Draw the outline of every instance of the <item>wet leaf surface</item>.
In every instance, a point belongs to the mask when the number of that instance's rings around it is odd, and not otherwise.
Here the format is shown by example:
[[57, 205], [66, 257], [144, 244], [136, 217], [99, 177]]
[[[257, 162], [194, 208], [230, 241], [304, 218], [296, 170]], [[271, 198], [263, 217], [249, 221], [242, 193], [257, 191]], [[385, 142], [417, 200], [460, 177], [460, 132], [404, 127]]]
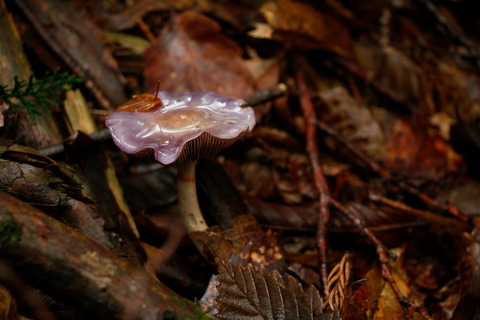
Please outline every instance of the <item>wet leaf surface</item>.
[[[145, 57], [147, 64], [145, 75], [148, 80], [149, 91], [153, 91], [159, 80], [163, 91], [172, 92], [213, 91], [219, 94], [231, 97], [242, 97], [254, 93], [252, 84], [253, 78], [242, 58], [242, 50], [235, 42], [221, 34], [221, 27], [217, 22], [197, 12], [190, 11], [179, 14], [172, 20], [170, 25], [162, 32], [154, 45], [147, 50]], [[225, 85], [235, 82], [235, 86]]]

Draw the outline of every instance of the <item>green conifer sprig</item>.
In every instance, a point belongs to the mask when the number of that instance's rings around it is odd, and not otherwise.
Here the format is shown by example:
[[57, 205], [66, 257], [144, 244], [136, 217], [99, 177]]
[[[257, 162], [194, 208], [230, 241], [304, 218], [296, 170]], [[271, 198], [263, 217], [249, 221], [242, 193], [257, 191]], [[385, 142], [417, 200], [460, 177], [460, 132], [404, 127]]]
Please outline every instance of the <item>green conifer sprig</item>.
[[15, 75], [13, 87], [0, 84], [0, 103], [2, 101], [11, 107], [15, 111], [26, 110], [30, 116], [32, 120], [35, 120], [35, 115], [44, 112], [50, 115], [49, 105], [62, 103], [60, 97], [61, 91], [69, 91], [74, 83], [82, 82], [82, 79], [68, 73], [57, 70], [54, 73], [48, 72], [40, 79], [35, 80], [33, 72], [29, 77], [28, 81], [20, 80]]

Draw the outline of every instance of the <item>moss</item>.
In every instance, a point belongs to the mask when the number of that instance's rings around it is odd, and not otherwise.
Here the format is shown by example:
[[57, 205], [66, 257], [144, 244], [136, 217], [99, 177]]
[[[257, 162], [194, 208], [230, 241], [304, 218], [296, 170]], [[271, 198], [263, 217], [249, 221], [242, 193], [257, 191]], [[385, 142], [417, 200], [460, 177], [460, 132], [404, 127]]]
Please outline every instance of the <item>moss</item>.
[[15, 245], [19, 243], [21, 238], [21, 232], [19, 224], [13, 221], [7, 221], [0, 223], [0, 248], [4, 246], [6, 244], [10, 244]]
[[195, 313], [193, 314], [193, 318], [189, 316], [186, 317], [176, 316], [172, 314], [168, 314], [169, 318], [164, 318], [167, 319], [176, 319], [203, 320], [211, 320], [212, 318], [207, 314], [202, 311], [200, 307], [195, 304], [194, 304], [187, 300], [175, 297], [173, 297], [173, 300], [175, 300], [176, 304], [182, 308], [180, 309], [187, 310], [192, 306], [192, 304], [195, 309]]

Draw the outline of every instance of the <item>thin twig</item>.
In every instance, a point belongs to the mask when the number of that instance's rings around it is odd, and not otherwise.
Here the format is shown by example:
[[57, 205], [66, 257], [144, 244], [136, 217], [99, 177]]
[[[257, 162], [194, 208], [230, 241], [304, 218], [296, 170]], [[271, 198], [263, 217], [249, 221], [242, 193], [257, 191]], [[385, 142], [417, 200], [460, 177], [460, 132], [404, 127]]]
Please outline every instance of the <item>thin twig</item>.
[[287, 86], [283, 83], [279, 83], [278, 85], [270, 89], [265, 90], [257, 92], [245, 98], [245, 102], [246, 101], [248, 105], [253, 106], [258, 105], [284, 95], [285, 94], [287, 90]]
[[460, 221], [451, 217], [444, 216], [436, 214], [430, 211], [413, 208], [401, 202], [396, 201], [374, 193], [370, 192], [369, 195], [369, 199], [374, 202], [394, 209], [404, 213], [411, 214], [420, 217], [425, 221], [433, 224], [440, 225], [447, 227], [451, 230], [468, 231], [470, 227], [470, 225], [464, 221]]
[[327, 277], [327, 227], [330, 216], [329, 206], [330, 198], [330, 194], [323, 170], [319, 162], [319, 153], [317, 139], [316, 140], [317, 119], [311, 97], [303, 76], [299, 71], [296, 75], [296, 80], [300, 94], [300, 102], [306, 127], [306, 147], [313, 170], [314, 181], [319, 194], [319, 211], [317, 233], [316, 238], [318, 253], [318, 264], [320, 268], [320, 273], [325, 296], [328, 296]]
[[141, 29], [145, 36], [151, 44], [155, 43], [156, 42], [156, 38], [153, 34], [150, 28], [144, 21], [141, 17], [139, 18], [138, 18], [136, 22], [139, 28]]
[[464, 222], [468, 222], [469, 220], [468, 216], [461, 212], [455, 207], [453, 206], [440, 204], [440, 203], [425, 193], [421, 192], [417, 189], [404, 183], [400, 182], [394, 181], [399, 187], [422, 200], [426, 205], [431, 207], [436, 208], [442, 211], [446, 211], [453, 216]]

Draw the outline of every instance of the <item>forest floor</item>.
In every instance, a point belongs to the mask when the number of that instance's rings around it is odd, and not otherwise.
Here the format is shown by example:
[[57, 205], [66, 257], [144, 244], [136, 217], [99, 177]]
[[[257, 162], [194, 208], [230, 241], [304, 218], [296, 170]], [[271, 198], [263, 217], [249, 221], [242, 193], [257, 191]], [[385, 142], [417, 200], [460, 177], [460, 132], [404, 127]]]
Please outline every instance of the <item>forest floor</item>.
[[[0, 319], [389, 319], [480, 319], [480, 171], [480, 6], [474, 0], [329, 0], [225, 1], [203, 0], [165, 1], [143, 0], [122, 1], [0, 0]], [[254, 110], [256, 126], [231, 146], [195, 163], [198, 202], [209, 229], [196, 231], [186, 229], [179, 214], [176, 167], [123, 153], [115, 144], [104, 120], [125, 102], [131, 113], [149, 112], [158, 97], [157, 90], [174, 93], [211, 92], [234, 99], [244, 99]]]

